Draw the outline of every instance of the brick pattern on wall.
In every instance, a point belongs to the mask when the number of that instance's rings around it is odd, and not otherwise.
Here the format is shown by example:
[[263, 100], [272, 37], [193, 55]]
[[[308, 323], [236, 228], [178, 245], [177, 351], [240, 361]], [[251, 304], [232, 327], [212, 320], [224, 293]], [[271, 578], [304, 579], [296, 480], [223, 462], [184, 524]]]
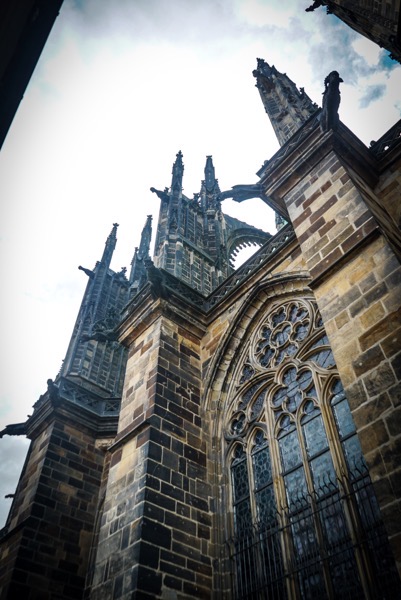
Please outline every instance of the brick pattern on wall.
[[33, 443], [26, 468], [21, 480], [17, 503], [13, 506], [10, 524], [14, 529], [10, 529], [10, 536], [15, 537], [13, 559], [15, 568], [10, 580], [6, 571], [8, 557], [3, 555], [4, 581], [1, 598], [53, 598], [59, 596], [67, 599], [81, 598], [83, 594], [97, 506], [99, 488], [103, 470], [104, 450], [95, 447], [95, 441], [92, 435], [65, 421], [57, 420], [44, 431]]
[[352, 249], [377, 227], [375, 220], [364, 202], [346, 170], [334, 152], [330, 152], [308, 175], [297, 184], [285, 198], [286, 204], [311, 277], [315, 279], [331, 269], [338, 261], [342, 257]]
[[355, 185], [351, 175], [332, 151], [301, 181], [291, 191], [285, 199], [306, 263], [313, 279], [312, 284], [331, 344], [339, 371], [350, 402], [362, 446], [377, 492], [383, 515], [397, 561], [401, 565], [401, 510], [400, 491], [401, 463], [398, 459], [401, 455], [401, 319], [401, 265], [385, 237], [380, 233], [378, 224], [367, 205], [374, 193]]
[[180, 598], [209, 598], [211, 586], [211, 488], [207, 481], [206, 437], [207, 431], [200, 417], [200, 341], [189, 329], [161, 316], [130, 346], [128, 368], [123, 403], [123, 421], [117, 438], [118, 442], [112, 453], [108, 487], [99, 539], [92, 599], [121, 598], [154, 598], [170, 593]]

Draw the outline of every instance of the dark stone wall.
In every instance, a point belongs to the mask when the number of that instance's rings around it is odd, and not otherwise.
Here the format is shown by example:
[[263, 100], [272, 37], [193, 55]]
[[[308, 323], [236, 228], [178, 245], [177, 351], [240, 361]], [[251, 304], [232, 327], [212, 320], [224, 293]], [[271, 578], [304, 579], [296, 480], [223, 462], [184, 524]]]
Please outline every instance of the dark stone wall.
[[108, 487], [96, 561], [95, 578], [91, 596], [92, 600], [111, 598], [154, 598], [159, 597], [210, 598], [212, 575], [211, 559], [212, 551], [211, 537], [212, 511], [211, 487], [208, 483], [205, 424], [200, 415], [200, 339], [188, 329], [161, 315], [131, 344], [122, 410], [122, 423], [129, 423], [120, 430], [112, 454]]
[[48, 425], [33, 441], [27, 463], [18, 488], [16, 497], [8, 523], [8, 533], [0, 547], [1, 566], [1, 598], [33, 598], [48, 599], [58, 597], [68, 599], [82, 598], [84, 590], [94, 526], [98, 505], [98, 496], [104, 461], [104, 451], [96, 446], [96, 440], [90, 432], [65, 419], [57, 419]]

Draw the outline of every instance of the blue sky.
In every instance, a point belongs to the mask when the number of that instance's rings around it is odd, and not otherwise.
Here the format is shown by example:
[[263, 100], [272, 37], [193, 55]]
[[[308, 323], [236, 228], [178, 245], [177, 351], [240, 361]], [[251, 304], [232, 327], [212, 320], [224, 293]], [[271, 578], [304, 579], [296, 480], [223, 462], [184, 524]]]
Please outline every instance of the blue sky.
[[[158, 201], [148, 188], [163, 189], [171, 183], [171, 165], [179, 149], [184, 155], [184, 193], [189, 196], [199, 191], [207, 154], [212, 154], [221, 189], [227, 189], [236, 184], [257, 182], [256, 171], [279, 147], [265, 113], [252, 74], [258, 56], [285, 72], [320, 105], [324, 78], [331, 70], [338, 70], [343, 79], [340, 118], [366, 144], [382, 135], [400, 116], [401, 67], [387, 57], [387, 53], [360, 36], [321, 9], [309, 14], [304, 11], [309, 2], [246, 0], [113, 0], [66, 0], [16, 116], [0, 157], [1, 216], [0, 221], [0, 266], [3, 283], [2, 306], [2, 387], [0, 393], [0, 426], [25, 420], [34, 402], [46, 388], [46, 379], [56, 377], [67, 347], [87, 279], [77, 265], [92, 268], [101, 255], [106, 238], [114, 222], [120, 223], [113, 269], [128, 268], [147, 214], [153, 214], [157, 223]], [[0, 441], [0, 521], [11, 503], [1, 498], [14, 490], [26, 445], [21, 439], [5, 438]], [[226, 200], [223, 210], [274, 233], [274, 216], [259, 200], [238, 205]]]

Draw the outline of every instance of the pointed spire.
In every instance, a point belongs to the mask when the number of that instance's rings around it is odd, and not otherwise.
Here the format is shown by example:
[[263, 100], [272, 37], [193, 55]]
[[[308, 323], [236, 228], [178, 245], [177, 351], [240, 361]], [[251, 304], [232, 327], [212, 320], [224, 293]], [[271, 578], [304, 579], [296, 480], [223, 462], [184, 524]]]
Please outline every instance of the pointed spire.
[[111, 232], [106, 240], [105, 247], [101, 261], [101, 263], [109, 267], [110, 265], [114, 250], [116, 246], [117, 236], [116, 236], [118, 224], [114, 222]]
[[215, 209], [213, 210], [220, 208], [220, 203], [219, 199], [220, 191], [218, 181], [215, 176], [215, 169], [213, 163], [212, 156], [208, 155], [206, 158], [206, 163], [204, 171], [205, 177], [202, 181], [200, 194], [201, 200], [201, 205], [204, 210]]
[[173, 193], [177, 193], [181, 192], [182, 188], [182, 184], [184, 167], [182, 159], [183, 157], [181, 150], [176, 154], [176, 159], [173, 165], [172, 174], [172, 179], [171, 190]]
[[280, 73], [274, 66], [271, 66], [262, 59], [257, 58], [257, 69], [252, 72], [257, 80], [256, 86], [259, 90], [262, 101], [273, 127], [280, 145], [282, 145], [315, 113], [318, 108], [312, 101], [302, 88], [298, 89], [293, 81], [285, 74]]
[[212, 156], [207, 156], [206, 159], [206, 163], [204, 172], [205, 174], [205, 181], [206, 191], [211, 192], [212, 192], [215, 186], [216, 181], [215, 176], [215, 171], [213, 163]]
[[135, 248], [135, 252], [131, 264], [131, 271], [129, 280], [131, 284], [135, 284], [135, 286], [139, 288], [144, 276], [146, 279], [146, 271], [144, 265], [145, 260], [150, 257], [149, 252], [152, 233], [152, 215], [148, 215], [147, 219], [142, 231], [139, 248]]
[[144, 257], [149, 256], [149, 252], [152, 233], [152, 215], [147, 215], [147, 220], [142, 231], [141, 238], [139, 249], [139, 256]]

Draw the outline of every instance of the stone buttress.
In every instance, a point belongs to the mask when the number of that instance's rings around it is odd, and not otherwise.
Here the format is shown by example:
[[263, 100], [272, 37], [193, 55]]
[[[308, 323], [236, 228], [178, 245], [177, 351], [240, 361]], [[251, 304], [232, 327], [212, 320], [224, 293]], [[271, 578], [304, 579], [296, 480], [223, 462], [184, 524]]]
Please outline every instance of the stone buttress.
[[123, 269], [120, 273], [112, 272], [110, 265], [116, 242], [117, 223], [106, 240], [103, 256], [93, 270], [79, 267], [89, 278], [66, 356], [59, 373], [54, 381], [48, 379], [48, 389], [35, 404], [32, 416], [24, 423], [7, 426], [1, 435], [27, 435], [31, 443], [9, 516], [0, 541], [1, 562], [0, 575], [0, 598], [82, 598], [90, 566], [90, 555], [102, 505], [108, 462], [107, 448], [116, 433], [127, 354], [126, 349], [111, 335], [122, 309], [130, 297], [130, 284]]
[[[401, 504], [399, 483], [401, 474], [400, 462], [393, 457], [399, 456], [401, 448], [399, 399], [401, 392], [401, 236], [394, 196], [399, 190], [399, 169], [401, 165], [400, 122], [368, 149], [353, 133], [332, 115], [333, 128], [323, 126], [322, 113], [318, 112], [306, 122], [300, 122], [300, 128], [259, 171], [260, 182], [270, 203], [294, 228], [306, 267], [311, 277], [310, 286], [314, 293], [324, 322], [338, 368], [351, 408], [364, 454], [369, 467], [397, 563], [401, 565]], [[327, 76], [325, 94], [330, 93]], [[337, 73], [337, 89], [333, 91], [339, 98]]]

